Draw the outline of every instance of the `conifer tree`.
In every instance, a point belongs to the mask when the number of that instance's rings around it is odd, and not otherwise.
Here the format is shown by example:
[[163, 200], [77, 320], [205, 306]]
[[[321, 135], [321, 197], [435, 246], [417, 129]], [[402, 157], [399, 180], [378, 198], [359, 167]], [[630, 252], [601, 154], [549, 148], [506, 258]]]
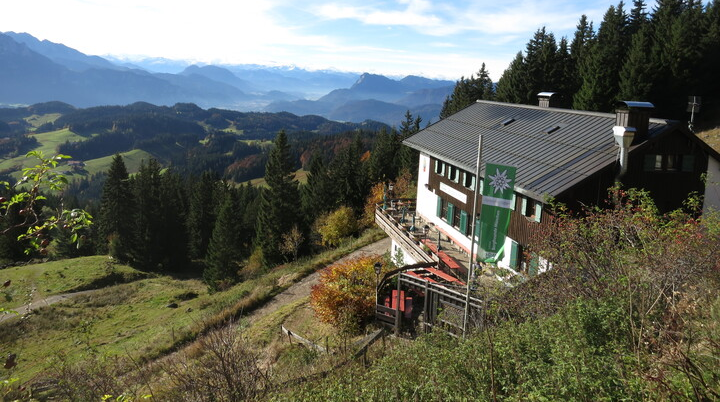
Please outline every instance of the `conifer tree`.
[[356, 137], [354, 141], [337, 155], [333, 161], [330, 168], [331, 176], [337, 187], [337, 204], [351, 207], [358, 213], [362, 210], [368, 189], [366, 185], [366, 172], [365, 165], [361, 162], [362, 146], [360, 138]]
[[[440, 118], [443, 119], [463, 109], [478, 100], [490, 100], [494, 98], [494, 86], [484, 62], [479, 71], [468, 78], [462, 77], [456, 83], [452, 94], [446, 98], [440, 113]], [[406, 114], [406, 122], [407, 122], [409, 111]], [[419, 130], [419, 120], [417, 123]]]
[[98, 228], [101, 244], [97, 245], [103, 250], [108, 250], [113, 257], [125, 262], [131, 259], [130, 251], [133, 247], [134, 233], [135, 197], [130, 184], [128, 172], [121, 155], [117, 154], [113, 158], [111, 165], [108, 171], [101, 198], [100, 212], [98, 218]]
[[394, 180], [398, 171], [399, 161], [398, 154], [400, 146], [399, 137], [394, 133], [390, 133], [383, 127], [377, 134], [374, 146], [368, 161], [368, 180], [373, 183], [390, 180]]
[[309, 171], [306, 184], [302, 186], [301, 190], [303, 205], [303, 213], [305, 222], [308, 226], [312, 224], [318, 216], [330, 211], [336, 207], [336, 189], [329, 175], [328, 169], [320, 155], [315, 152], [309, 163]]
[[136, 210], [134, 222], [134, 239], [131, 254], [133, 265], [141, 269], [150, 270], [156, 270], [161, 260], [160, 230], [161, 226], [160, 182], [160, 166], [156, 160], [151, 159], [147, 164], [143, 161], [138, 172], [134, 177], [132, 181], [133, 192], [136, 203]]
[[298, 183], [295, 179], [294, 173], [294, 165], [290, 157], [290, 149], [285, 132], [281, 130], [276, 137], [272, 148], [269, 154], [266, 166], [265, 179], [268, 187], [262, 190], [256, 228], [256, 245], [262, 249], [264, 264], [270, 266], [283, 260], [278, 250], [282, 235], [290, 231], [293, 226], [299, 222], [297, 203], [299, 199]]
[[191, 184], [191, 189], [190, 204], [188, 210], [187, 228], [188, 230], [188, 249], [190, 258], [197, 259], [205, 257], [215, 221], [219, 201], [218, 186], [219, 178], [217, 174], [211, 171], [206, 171], [201, 176], [199, 180], [196, 184]]
[[497, 84], [496, 93], [497, 100], [510, 103], [522, 103], [524, 96], [525, 80], [526, 74], [524, 62], [524, 58], [522, 52], [518, 52], [516, 56], [505, 71], [503, 73]]
[[[401, 122], [399, 137], [400, 144], [399, 157], [399, 170], [397, 174], [400, 175], [402, 171], [407, 171], [411, 173], [413, 180], [417, 180], [419, 159], [419, 151], [402, 144], [402, 141], [419, 131], [422, 118], [419, 116], [413, 119], [413, 117], [409, 110], [405, 113], [405, 120]], [[492, 90], [492, 83], [490, 80], [490, 86]]]
[[188, 264], [189, 259], [187, 246], [188, 240], [186, 229], [187, 212], [186, 195], [179, 175], [170, 169], [161, 174], [159, 195], [160, 211], [159, 228], [153, 235], [158, 237], [159, 251], [159, 260], [164, 270], [175, 272], [183, 270]]
[[627, 29], [627, 16], [623, 8], [623, 4], [621, 1], [617, 7], [611, 6], [605, 14], [603, 21], [599, 29], [597, 38], [579, 70], [582, 81], [582, 85], [574, 97], [573, 106], [576, 109], [608, 112], [612, 111], [617, 100], [619, 85], [619, 72], [622, 67], [628, 42]]
[[203, 279], [212, 291], [223, 290], [237, 281], [240, 260], [242, 256], [240, 237], [240, 228], [242, 221], [242, 217], [239, 213], [238, 199], [235, 191], [228, 190], [219, 210], [209, 243], [206, 261], [206, 267], [203, 272]]

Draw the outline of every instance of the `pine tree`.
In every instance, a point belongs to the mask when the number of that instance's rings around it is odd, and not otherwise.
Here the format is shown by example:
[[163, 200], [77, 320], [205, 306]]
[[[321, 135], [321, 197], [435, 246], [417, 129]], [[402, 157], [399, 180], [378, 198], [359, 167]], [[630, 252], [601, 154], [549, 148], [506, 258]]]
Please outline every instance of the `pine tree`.
[[121, 261], [130, 261], [134, 238], [135, 197], [130, 184], [128, 172], [121, 155], [117, 154], [113, 157], [111, 165], [108, 171], [101, 198], [100, 212], [98, 218], [98, 229], [100, 233], [101, 249], [109, 250], [110, 255]]
[[206, 267], [203, 272], [203, 279], [212, 291], [223, 290], [236, 282], [238, 277], [239, 263], [242, 256], [241, 249], [241, 244], [239, 236], [242, 217], [238, 213], [239, 208], [237, 197], [234, 191], [228, 191], [218, 213], [209, 243], [206, 261]]
[[365, 165], [361, 162], [362, 146], [360, 138], [356, 137], [354, 141], [347, 147], [338, 153], [330, 167], [330, 175], [337, 187], [337, 204], [351, 207], [358, 213], [362, 210], [368, 190], [366, 183], [366, 174]]
[[211, 171], [206, 171], [201, 176], [199, 180], [196, 184], [191, 184], [191, 190], [190, 203], [188, 211], [187, 227], [188, 231], [188, 246], [190, 258], [197, 259], [205, 257], [215, 221], [219, 202], [218, 186], [219, 178], [217, 174]]
[[290, 149], [285, 132], [281, 130], [275, 139], [273, 146], [269, 154], [266, 166], [265, 179], [268, 187], [262, 190], [259, 210], [257, 215], [256, 236], [256, 245], [262, 249], [264, 264], [270, 266], [281, 261], [282, 257], [278, 250], [282, 234], [289, 232], [294, 225], [300, 223], [297, 208], [297, 202], [299, 198], [298, 184], [294, 176], [294, 165], [290, 158]]
[[655, 79], [655, 70], [649, 61], [647, 52], [650, 47], [650, 39], [647, 26], [643, 26], [632, 38], [632, 42], [625, 61], [619, 76], [620, 81], [618, 97], [619, 100], [635, 100], [646, 101], [650, 100]]
[[383, 127], [377, 134], [374, 146], [368, 161], [368, 180], [372, 183], [383, 181], [394, 180], [397, 174], [399, 165], [398, 153], [400, 148], [399, 138], [395, 133], [390, 133]]
[[592, 22], [589, 22], [586, 15], [582, 15], [578, 24], [570, 46], [570, 53], [571, 63], [568, 72], [566, 76], [567, 84], [569, 88], [565, 96], [570, 99], [578, 92], [582, 84], [582, 80], [579, 76], [580, 66], [587, 62], [587, 57], [595, 41], [595, 34]]
[[134, 223], [134, 239], [130, 253], [133, 265], [143, 270], [156, 270], [161, 261], [161, 247], [160, 242], [161, 230], [161, 218], [162, 214], [160, 200], [160, 166], [156, 160], [151, 159], [147, 164], [143, 161], [138, 172], [131, 181], [135, 200], [136, 208]]
[[496, 93], [497, 100], [504, 102], [515, 103], [522, 103], [525, 91], [525, 80], [526, 74], [524, 62], [524, 58], [522, 52], [518, 52], [516, 56], [505, 71], [503, 73], [497, 84]]
[[189, 258], [188, 251], [188, 238], [186, 230], [187, 212], [188, 206], [186, 202], [187, 197], [179, 175], [170, 169], [161, 174], [159, 197], [160, 209], [159, 229], [154, 235], [158, 237], [160, 263], [165, 271], [179, 272], [188, 265]]
[[[405, 120], [401, 122], [399, 137], [400, 144], [399, 157], [399, 168], [398, 175], [403, 174], [400, 172], [407, 171], [411, 173], [413, 180], [417, 180], [419, 161], [419, 151], [402, 144], [402, 141], [419, 131], [422, 118], [418, 115], [414, 120], [410, 110], [406, 111]], [[492, 83], [490, 80], [490, 85], [492, 89]]]
[[303, 211], [306, 225], [310, 226], [315, 220], [319, 216], [336, 208], [336, 189], [329, 175], [328, 170], [320, 154], [314, 154], [309, 163], [309, 171], [306, 184], [301, 187]]
[[[443, 119], [463, 109], [478, 100], [490, 100], [494, 98], [494, 86], [484, 62], [479, 71], [468, 78], [461, 77], [456, 83], [452, 94], [446, 98], [440, 113], [440, 118]], [[406, 114], [406, 122], [408, 118], [409, 110]], [[419, 130], [419, 120], [417, 123]]]
[[622, 67], [629, 37], [627, 35], [627, 16], [623, 9], [623, 3], [619, 2], [618, 7], [610, 6], [598, 31], [598, 36], [585, 60], [579, 70], [582, 81], [581, 89], [575, 94], [572, 106], [576, 109], [609, 112], [613, 110], [617, 99], [619, 87], [619, 72]]

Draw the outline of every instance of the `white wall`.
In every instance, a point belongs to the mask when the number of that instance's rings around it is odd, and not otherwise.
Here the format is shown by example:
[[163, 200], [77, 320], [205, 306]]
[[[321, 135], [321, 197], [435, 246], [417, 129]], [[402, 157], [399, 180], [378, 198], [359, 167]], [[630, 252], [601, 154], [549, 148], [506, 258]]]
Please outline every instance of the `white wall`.
[[416, 264], [419, 262], [412, 258], [411, 254], [393, 239], [391, 243], [391, 247], [389, 251], [390, 253], [390, 258], [394, 261], [398, 249], [403, 249], [403, 260], [400, 264], [400, 266]]
[[711, 209], [716, 211], [720, 211], [720, 162], [709, 156], [708, 164], [707, 179], [705, 190], [703, 209], [703, 213], [707, 213]]

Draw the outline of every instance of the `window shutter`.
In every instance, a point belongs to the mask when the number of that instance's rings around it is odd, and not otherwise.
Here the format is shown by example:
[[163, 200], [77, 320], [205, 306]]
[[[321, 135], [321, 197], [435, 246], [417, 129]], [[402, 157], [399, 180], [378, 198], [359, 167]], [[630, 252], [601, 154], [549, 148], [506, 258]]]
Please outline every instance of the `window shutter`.
[[465, 236], [468, 232], [467, 230], [468, 216], [467, 212], [465, 210], [461, 210], [460, 213], [460, 225], [459, 223], [461, 233]]
[[530, 260], [528, 270], [528, 274], [531, 276], [535, 276], [538, 274], [539, 262], [539, 258], [537, 255], [533, 255]]
[[513, 212], [516, 208], [516, 198], [517, 198], [515, 193], [513, 193], [511, 204], [511, 210], [513, 210]]
[[683, 155], [682, 158], [682, 171], [685, 172], [693, 172], [694, 170], [694, 165], [695, 159], [694, 155]]
[[656, 155], [654, 154], [649, 154], [644, 156], [644, 163], [643, 167], [644, 171], [654, 171], [655, 169], [655, 165]]
[[517, 270], [519, 249], [518, 245], [515, 241], [511, 240], [510, 262], [510, 268]]
[[448, 202], [447, 212], [446, 217], [448, 224], [452, 226], [454, 222], [453, 223], [454, 211], [454, 206], [452, 203]]
[[436, 216], [440, 217], [442, 212], [442, 199], [439, 195], [437, 198]]
[[525, 216], [527, 215], [527, 198], [523, 196], [521, 201], [521, 214]]
[[536, 203], [535, 204], [535, 222], [540, 222], [541, 220], [542, 208], [542, 204], [538, 202]]

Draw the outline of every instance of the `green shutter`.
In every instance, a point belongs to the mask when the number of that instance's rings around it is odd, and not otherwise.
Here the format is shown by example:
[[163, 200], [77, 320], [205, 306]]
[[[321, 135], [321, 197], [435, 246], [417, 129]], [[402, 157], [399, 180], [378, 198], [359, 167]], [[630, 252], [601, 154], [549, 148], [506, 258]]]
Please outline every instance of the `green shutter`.
[[511, 210], [513, 210], [513, 212], [516, 208], [516, 198], [517, 198], [515, 193], [513, 193], [511, 204]]
[[537, 255], [533, 255], [528, 265], [529, 265], [528, 269], [528, 273], [530, 276], [534, 276], [538, 274], [539, 261], [539, 257]]
[[695, 159], [694, 155], [683, 155], [682, 158], [682, 171], [685, 172], [693, 172], [694, 170], [694, 165]]
[[436, 216], [441, 217], [442, 209], [442, 199], [439, 195], [437, 198]]
[[527, 215], [527, 198], [523, 196], [521, 201], [521, 209], [520, 213], [525, 216]]
[[518, 260], [519, 249], [518, 245], [515, 241], [511, 240], [510, 265], [510, 268], [517, 270]]
[[536, 203], [535, 206], [535, 222], [540, 222], [541, 220], [542, 208], [542, 204], [540, 203]]
[[655, 169], [656, 155], [654, 154], [648, 154], [644, 156], [644, 163], [643, 167], [644, 171], [654, 171]]
[[448, 202], [446, 217], [448, 224], [452, 226], [453, 224], [454, 209], [454, 205], [452, 203]]
[[460, 225], [459, 223], [460, 228], [460, 232], [465, 236], [468, 232], [467, 227], [468, 219], [468, 215], [466, 211], [461, 209], [460, 214]]

